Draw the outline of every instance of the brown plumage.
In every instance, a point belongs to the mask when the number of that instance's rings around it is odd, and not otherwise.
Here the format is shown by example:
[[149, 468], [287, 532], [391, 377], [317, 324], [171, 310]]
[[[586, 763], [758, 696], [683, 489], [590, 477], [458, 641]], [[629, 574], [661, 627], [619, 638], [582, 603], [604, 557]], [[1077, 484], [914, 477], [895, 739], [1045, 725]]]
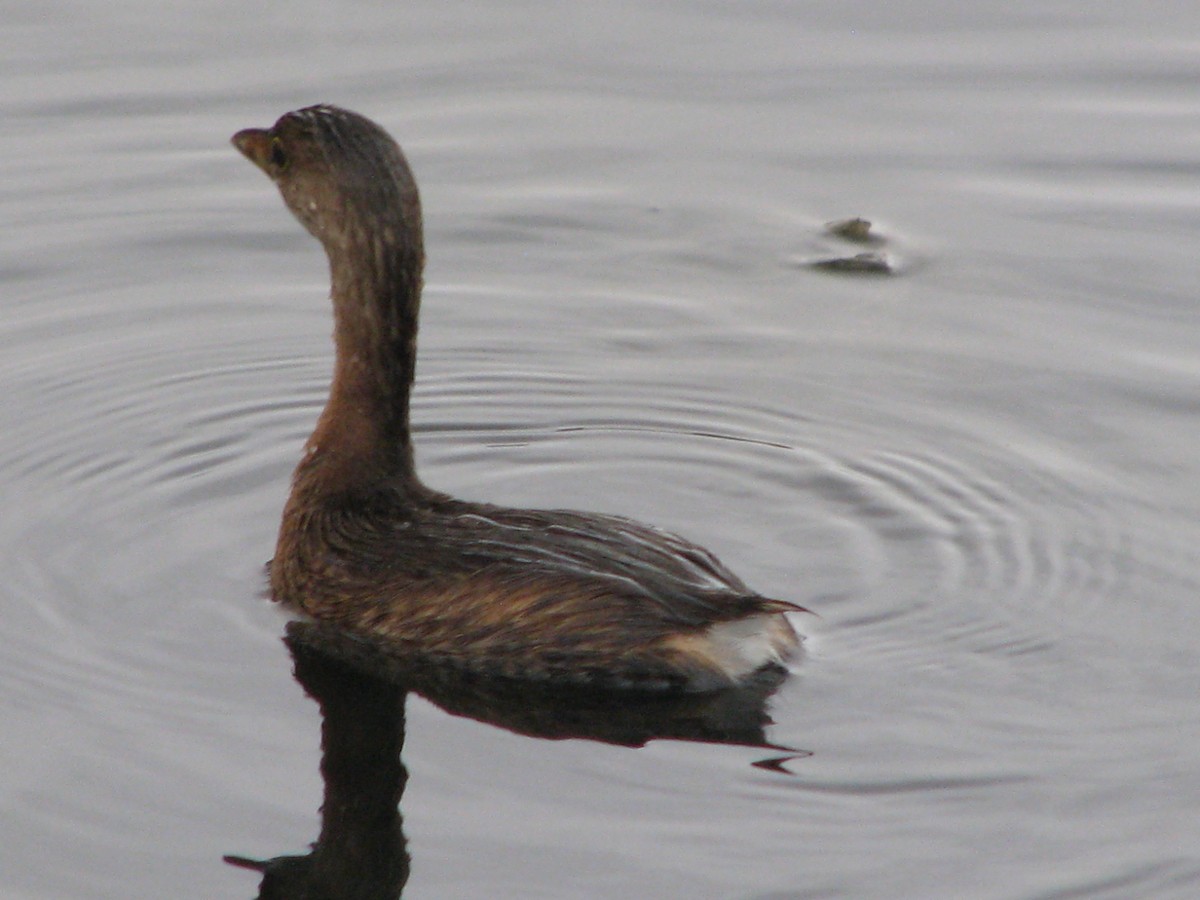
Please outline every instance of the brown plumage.
[[615, 686], [707, 690], [738, 683], [765, 666], [779, 665], [800, 643], [783, 613], [803, 608], [756, 594], [709, 553], [678, 537], [620, 517], [560, 510], [523, 510], [459, 501], [426, 488], [415, 475], [409, 425], [409, 406], [424, 258], [420, 204], [413, 176], [399, 147], [379, 126], [354, 113], [328, 105], [287, 113], [270, 129], [246, 129], [233, 137], [236, 147], [275, 181], [289, 209], [325, 247], [330, 263], [335, 323], [336, 365], [329, 398], [295, 474], [269, 576], [274, 599], [305, 614], [409, 652], [429, 655], [488, 673]]

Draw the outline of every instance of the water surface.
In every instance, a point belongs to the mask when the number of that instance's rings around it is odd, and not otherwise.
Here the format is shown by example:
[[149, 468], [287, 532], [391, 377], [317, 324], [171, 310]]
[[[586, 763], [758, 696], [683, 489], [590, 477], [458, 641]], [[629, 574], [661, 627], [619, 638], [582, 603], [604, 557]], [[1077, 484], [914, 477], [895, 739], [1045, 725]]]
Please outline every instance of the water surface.
[[[281, 617], [259, 597], [290, 470], [323, 400], [331, 354], [324, 260], [266, 183], [228, 144], [228, 135], [314, 101], [339, 102], [381, 121], [405, 146], [423, 191], [430, 254], [415, 408], [419, 466], [427, 483], [475, 500], [623, 512], [681, 532], [710, 547], [757, 589], [813, 607], [807, 656], [772, 703], [770, 741], [811, 752], [783, 773], [753, 766], [761, 751], [659, 740], [642, 749], [523, 736], [408, 701], [403, 819], [413, 866], [404, 897], [1193, 897], [1200, 891], [1200, 673], [1197, 265], [1197, 11], [1185, 5], [762, 3], [323, 4], [125, 4], [115, 12], [73, 2], [4, 5], [0, 275], [0, 473], [8, 512], [0, 521], [5, 651], [0, 656], [0, 887], [11, 898], [252, 896], [255, 879], [220, 858], [302, 852], [316, 836], [320, 716], [292, 677]], [[860, 249], [822, 235], [826, 220], [870, 217], [898, 276], [831, 277], [804, 264]]]

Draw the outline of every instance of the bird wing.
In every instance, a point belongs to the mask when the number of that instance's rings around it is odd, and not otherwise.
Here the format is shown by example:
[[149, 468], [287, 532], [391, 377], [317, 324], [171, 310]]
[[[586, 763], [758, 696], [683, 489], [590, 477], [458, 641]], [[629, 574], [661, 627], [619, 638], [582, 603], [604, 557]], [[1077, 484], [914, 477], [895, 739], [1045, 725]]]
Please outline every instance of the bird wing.
[[637, 599], [655, 619], [678, 626], [695, 627], [754, 614], [798, 610], [800, 606], [759, 596], [708, 551], [672, 533], [621, 517], [561, 510], [522, 510], [471, 505], [451, 517], [437, 516], [436, 529], [443, 539], [452, 570], [482, 572], [510, 581], [540, 580], [588, 587], [588, 593], [606, 593]]

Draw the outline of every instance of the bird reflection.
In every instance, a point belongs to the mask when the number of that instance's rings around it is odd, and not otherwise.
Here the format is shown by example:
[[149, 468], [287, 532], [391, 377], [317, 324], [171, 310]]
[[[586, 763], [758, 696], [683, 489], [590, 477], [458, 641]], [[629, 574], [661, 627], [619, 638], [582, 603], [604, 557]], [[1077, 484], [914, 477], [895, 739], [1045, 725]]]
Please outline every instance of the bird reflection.
[[783, 680], [783, 673], [766, 672], [746, 686], [708, 694], [659, 695], [566, 688], [491, 678], [451, 668], [312, 623], [292, 622], [284, 639], [293, 657], [297, 682], [321, 707], [323, 796], [321, 832], [309, 853], [261, 860], [226, 855], [225, 862], [262, 873], [258, 897], [264, 900], [391, 900], [402, 896], [410, 865], [399, 806], [408, 776], [401, 757], [405, 733], [405, 697], [412, 691], [445, 710], [524, 735], [548, 739], [582, 738], [636, 748], [658, 738], [742, 745], [772, 751], [755, 765], [779, 769], [787, 760], [808, 754], [766, 741], [766, 702]]

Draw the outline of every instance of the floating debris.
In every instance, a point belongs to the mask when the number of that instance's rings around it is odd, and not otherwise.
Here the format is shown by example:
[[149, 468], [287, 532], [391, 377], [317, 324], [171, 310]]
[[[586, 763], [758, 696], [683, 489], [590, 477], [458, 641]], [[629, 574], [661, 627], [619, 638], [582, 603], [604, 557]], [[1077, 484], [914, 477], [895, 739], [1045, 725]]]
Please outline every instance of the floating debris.
[[898, 271], [889, 258], [884, 254], [873, 252], [865, 252], [851, 257], [846, 257], [823, 259], [808, 263], [809, 267], [817, 270], [845, 274], [888, 275], [895, 275]]
[[883, 239], [871, 231], [872, 227], [872, 221], [859, 217], [825, 223], [825, 231], [830, 234], [852, 242], [864, 244], [873, 244], [882, 243]]

